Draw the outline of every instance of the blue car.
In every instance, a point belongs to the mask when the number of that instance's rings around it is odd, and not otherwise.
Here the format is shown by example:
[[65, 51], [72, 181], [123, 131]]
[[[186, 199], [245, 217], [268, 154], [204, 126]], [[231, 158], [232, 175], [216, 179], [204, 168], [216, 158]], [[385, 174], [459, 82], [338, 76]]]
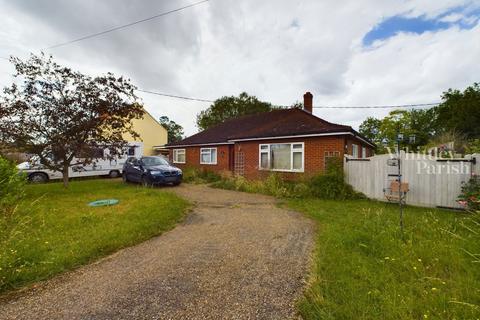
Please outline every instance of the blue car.
[[168, 161], [161, 157], [153, 156], [146, 156], [139, 159], [135, 158], [128, 158], [124, 165], [122, 174], [124, 182], [134, 182], [141, 183], [145, 186], [168, 184], [179, 185], [182, 181], [183, 175], [182, 170], [171, 165]]

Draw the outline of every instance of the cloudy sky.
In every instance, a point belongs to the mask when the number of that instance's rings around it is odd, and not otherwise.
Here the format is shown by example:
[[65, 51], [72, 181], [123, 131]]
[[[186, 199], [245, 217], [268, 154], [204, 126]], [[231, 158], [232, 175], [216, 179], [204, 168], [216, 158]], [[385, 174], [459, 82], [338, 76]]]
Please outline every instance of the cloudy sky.
[[[480, 1], [442, 0], [312, 1], [302, 0], [212, 0], [197, 6], [105, 35], [48, 50], [59, 62], [90, 74], [99, 74], [109, 71], [131, 78], [138, 87], [147, 90], [213, 100], [224, 95], [237, 95], [243, 91], [278, 105], [289, 105], [302, 100], [303, 93], [308, 90], [314, 94], [314, 105], [347, 106], [406, 104], [439, 101], [441, 93], [449, 88], [461, 89], [480, 80]], [[191, 4], [199, 0], [68, 0], [0, 0], [0, 57], [14, 55], [25, 59], [31, 51], [37, 53], [44, 48]], [[147, 110], [157, 117], [165, 115], [184, 126], [186, 135], [196, 133], [195, 117], [198, 112], [208, 107], [208, 103], [186, 101], [140, 93]], [[382, 117], [389, 111], [376, 109], [315, 109], [313, 113], [328, 120], [357, 127], [368, 116]], [[0, 58], [0, 85], [10, 84], [13, 70], [7, 60]]]

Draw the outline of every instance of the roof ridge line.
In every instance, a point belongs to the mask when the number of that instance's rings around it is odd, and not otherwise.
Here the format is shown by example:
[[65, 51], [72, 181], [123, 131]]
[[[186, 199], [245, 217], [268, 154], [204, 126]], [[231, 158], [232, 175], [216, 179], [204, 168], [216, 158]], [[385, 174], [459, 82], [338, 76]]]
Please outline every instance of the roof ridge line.
[[294, 108], [297, 109], [298, 109], [315, 118], [318, 120], [331, 125], [336, 125], [348, 128], [352, 128], [353, 129], [351, 126], [339, 124], [337, 123], [330, 122], [324, 119], [319, 117], [308, 111], [304, 109]]

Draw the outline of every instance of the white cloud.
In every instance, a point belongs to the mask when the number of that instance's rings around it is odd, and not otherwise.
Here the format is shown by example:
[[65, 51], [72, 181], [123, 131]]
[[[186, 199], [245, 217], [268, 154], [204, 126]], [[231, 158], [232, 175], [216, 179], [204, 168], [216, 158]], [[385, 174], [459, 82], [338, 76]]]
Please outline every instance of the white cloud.
[[460, 21], [466, 18], [465, 17], [463, 14], [457, 13], [453, 13], [448, 15], [447, 15], [439, 19], [440, 20], [438, 21], [451, 23]]
[[[224, 95], [235, 95], [244, 91], [276, 104], [289, 104], [302, 99], [302, 94], [307, 90], [314, 92], [314, 103], [318, 105], [350, 105], [408, 103], [437, 101], [442, 91], [450, 87], [462, 88], [477, 80], [474, 76], [480, 72], [476, 58], [480, 55], [479, 26], [470, 30], [450, 29], [421, 35], [401, 33], [367, 50], [362, 47], [362, 37], [384, 18], [400, 14], [419, 16], [436, 17], [452, 8], [471, 3], [467, 1], [341, 1], [253, 1], [213, 0], [206, 4], [127, 29], [50, 51], [62, 62], [92, 74], [110, 71], [130, 77], [139, 87], [150, 90], [209, 99], [214, 99]], [[0, 17], [4, 24], [0, 33], [0, 56], [11, 54], [25, 56], [30, 47], [34, 50], [145, 17], [190, 3], [186, 0], [143, 1], [141, 6], [127, 1], [46, 1], [20, 0], [15, 2], [0, 1]], [[166, 115], [184, 126], [187, 134], [195, 133], [195, 114], [207, 107], [207, 103], [183, 101], [140, 93], [147, 108], [155, 117]], [[346, 110], [316, 109], [314, 113], [331, 121], [357, 126], [368, 115], [383, 116], [386, 110]], [[0, 60], [0, 83], [8, 82], [11, 69], [5, 61]]]
[[[348, 105], [359, 104], [377, 104], [385, 101], [389, 104], [400, 104], [434, 102], [440, 100], [440, 94], [449, 88], [457, 88], [461, 89], [478, 80], [480, 66], [474, 62], [480, 54], [480, 42], [470, 41], [480, 37], [480, 25], [470, 30], [464, 30], [453, 28], [433, 33], [429, 32], [420, 35], [402, 33], [389, 39], [374, 50], [364, 50], [357, 48], [345, 77], [346, 82], [350, 83], [345, 96], [338, 98], [335, 103], [343, 103]], [[379, 114], [379, 111], [370, 110], [367, 114], [350, 113], [347, 120], [350, 124], [357, 125], [368, 115]]]
[[462, 0], [447, 0], [435, 1], [413, 0], [407, 0], [404, 4], [405, 12], [408, 12], [408, 16], [412, 17], [416, 17], [424, 15], [428, 19], [436, 18], [438, 16], [452, 9], [457, 8], [475, 5], [474, 1]]

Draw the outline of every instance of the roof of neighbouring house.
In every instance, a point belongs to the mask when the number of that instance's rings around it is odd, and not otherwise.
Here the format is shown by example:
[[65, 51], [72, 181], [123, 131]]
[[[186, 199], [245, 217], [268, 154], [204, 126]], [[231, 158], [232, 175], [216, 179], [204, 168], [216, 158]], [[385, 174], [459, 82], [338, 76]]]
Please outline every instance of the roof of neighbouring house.
[[167, 147], [195, 145], [202, 145], [228, 143], [235, 140], [256, 139], [275, 137], [285, 137], [321, 134], [352, 134], [359, 137], [374, 146], [372, 142], [358, 134], [352, 127], [344, 125], [334, 124], [315, 116], [308, 112], [297, 108], [290, 108], [243, 116], [227, 120], [220, 124], [191, 136], [177, 142], [168, 144]]

